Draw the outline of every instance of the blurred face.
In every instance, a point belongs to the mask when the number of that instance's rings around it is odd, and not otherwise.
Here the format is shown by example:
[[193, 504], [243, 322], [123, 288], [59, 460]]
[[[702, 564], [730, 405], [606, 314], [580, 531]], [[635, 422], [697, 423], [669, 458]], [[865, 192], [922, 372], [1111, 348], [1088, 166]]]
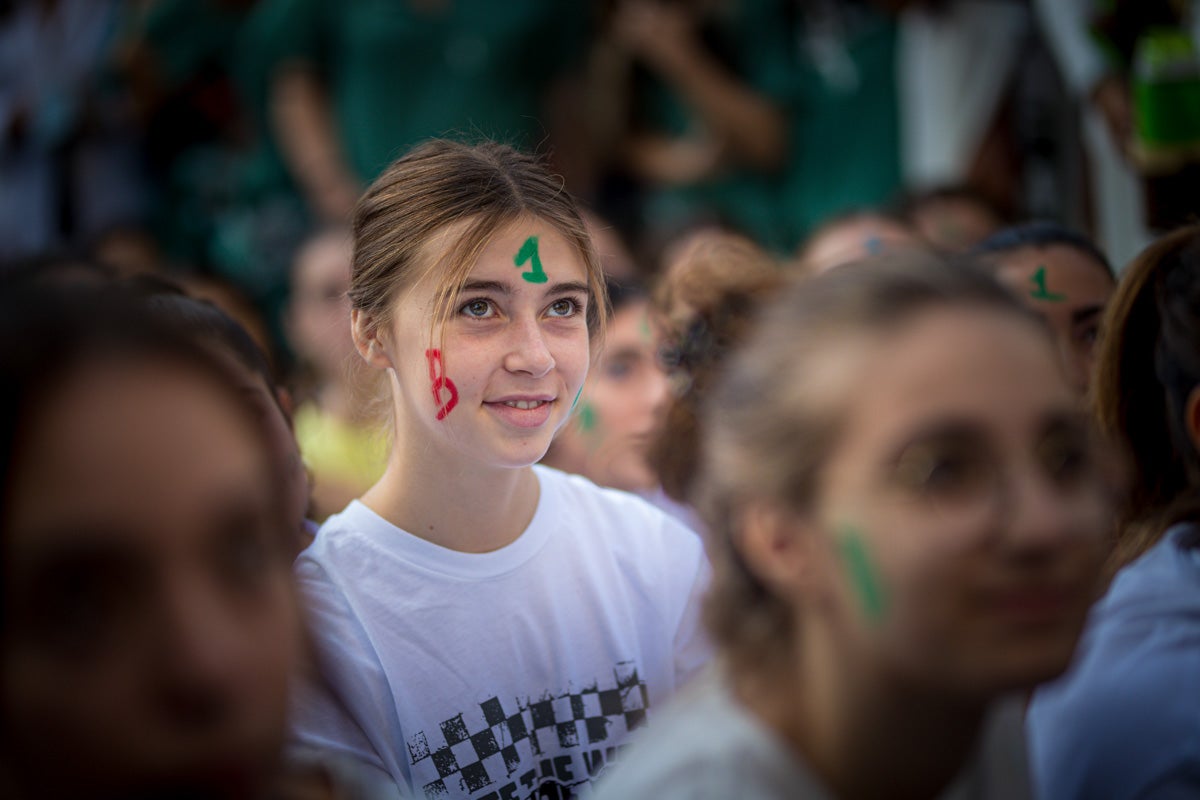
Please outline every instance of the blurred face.
[[277, 759], [284, 731], [287, 677], [298, 650], [299, 626], [277, 506], [270, 463], [243, 412], [205, 378], [182, 368], [146, 363], [110, 362], [83, 367], [41, 409], [14, 471], [6, 517], [2, 696], [5, 770], [39, 796], [254, 796]]
[[289, 527], [293, 532], [301, 527], [308, 509], [310, 492], [308, 475], [289, 420], [285, 414], [275, 393], [260, 374], [249, 369], [232, 356], [218, 351], [213, 354], [225, 364], [234, 387], [242, 397], [265, 436], [277, 475], [284, 484], [284, 507]]
[[980, 699], [1051, 678], [1066, 668], [1095, 589], [1109, 507], [1087, 430], [1045, 338], [1025, 321], [980, 309], [941, 309], [924, 312], [886, 340], [865, 345], [854, 373], [869, 390], [850, 393], [841, 409], [843, 429], [827, 463], [813, 517], [823, 560], [813, 572], [829, 577], [823, 603], [816, 603], [855, 662], [876, 665], [903, 685]]
[[289, 334], [297, 354], [312, 364], [322, 379], [336, 379], [355, 352], [350, 330], [350, 305], [347, 294], [350, 287], [352, 250], [351, 243], [339, 236], [329, 236], [317, 240], [301, 250], [294, 269], [289, 325]]
[[604, 350], [589, 374], [574, 417], [556, 442], [556, 447], [570, 451], [562, 454], [579, 472], [598, 484], [630, 491], [647, 491], [656, 487], [659, 481], [646, 460], [649, 443], [660, 422], [668, 394], [668, 380], [657, 359], [658, 339], [650, 326], [648, 301], [638, 300], [624, 305], [615, 313], [607, 331]]
[[438, 340], [431, 331], [435, 294], [429, 279], [404, 292], [396, 304], [391, 329], [383, 345], [396, 371], [395, 402], [398, 438], [417, 460], [437, 453], [487, 466], [524, 467], [541, 459], [558, 429], [565, 423], [587, 373], [590, 356], [586, 312], [590, 299], [583, 257], [553, 228], [540, 220], [525, 220], [501, 229], [484, 249]]
[[1072, 386], [1081, 394], [1088, 388], [1092, 367], [1094, 346], [1102, 313], [1115, 287], [1114, 279], [1103, 266], [1078, 249], [1066, 246], [1054, 245], [1048, 247], [1027, 247], [999, 255], [998, 279], [1016, 293], [1027, 306], [1045, 319], [1053, 332], [1060, 357]]

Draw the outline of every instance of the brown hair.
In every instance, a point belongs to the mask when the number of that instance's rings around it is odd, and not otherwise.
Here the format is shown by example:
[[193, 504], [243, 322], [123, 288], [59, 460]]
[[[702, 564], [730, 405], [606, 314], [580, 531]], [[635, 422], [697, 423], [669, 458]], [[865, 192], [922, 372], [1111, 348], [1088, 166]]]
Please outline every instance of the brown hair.
[[1200, 518], [1200, 501], [1194, 488], [1200, 484], [1200, 459], [1187, 431], [1185, 417], [1188, 394], [1200, 384], [1200, 225], [1193, 225], [1164, 236], [1139, 254], [1121, 277], [1101, 324], [1091, 398], [1092, 409], [1101, 432], [1129, 454], [1132, 464], [1128, 499], [1117, 523], [1117, 542], [1109, 567], [1120, 568], [1153, 545], [1170, 525], [1183, 520]]
[[789, 285], [775, 302], [771, 303], [704, 402], [702, 423], [706, 438], [702, 463], [693, 483], [693, 498], [707, 526], [708, 550], [715, 574], [705, 606], [706, 625], [736, 672], [745, 674], [771, 668], [790, 654], [794, 627], [792, 606], [770, 590], [745, 563], [736, 544], [743, 514], [753, 505], [763, 503], [800, 512], [808, 509], [816, 493], [821, 469], [839, 433], [836, 411], [828, 397], [824, 366], [846, 353], [839, 344], [888, 333], [930, 307], [966, 306], [997, 310], [1026, 320], [1039, 330], [1045, 330], [1004, 288], [970, 263], [946, 262], [936, 255], [910, 253], [876, 257]]
[[[368, 313], [376, 326], [390, 322], [391, 305], [399, 290], [432, 275], [437, 275], [434, 330], [445, 324], [453, 310], [453, 304], [490, 239], [507, 224], [529, 216], [548, 223], [578, 250], [585, 267], [590, 294], [586, 319], [594, 347], [602, 335], [607, 308], [603, 274], [579, 210], [558, 179], [535, 158], [506, 145], [488, 142], [473, 145], [437, 138], [420, 145], [394, 162], [372, 183], [356, 206], [353, 222], [354, 250], [350, 296], [352, 307]], [[462, 226], [446, 251], [432, 255], [427, 251], [435, 236], [456, 223]]]
[[666, 494], [679, 501], [687, 500], [699, 460], [701, 443], [698, 420], [698, 406], [730, 348], [742, 340], [757, 309], [780, 289], [785, 279], [775, 262], [750, 241], [734, 234], [707, 232], [692, 240], [669, 267], [653, 298], [655, 312], [667, 329], [663, 357], [676, 382], [676, 397], [667, 412], [666, 421], [650, 451], [649, 460], [658, 475]]

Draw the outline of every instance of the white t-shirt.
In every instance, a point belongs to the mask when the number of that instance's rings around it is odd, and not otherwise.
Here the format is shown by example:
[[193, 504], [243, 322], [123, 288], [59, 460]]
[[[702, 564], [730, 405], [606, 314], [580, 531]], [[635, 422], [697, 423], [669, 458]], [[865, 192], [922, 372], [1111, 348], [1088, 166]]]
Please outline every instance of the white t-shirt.
[[293, 703], [293, 735], [299, 748], [331, 750], [375, 766], [418, 797], [523, 798], [534, 796], [569, 796], [594, 778], [635, 727], [706, 661], [711, 651], [699, 625], [698, 603], [709, 572], [698, 536], [634, 495], [596, 487], [585, 479], [536, 466], [541, 495], [531, 524], [512, 544], [490, 553], [472, 554], [446, 549], [394, 527], [357, 500], [328, 520], [295, 565], [325, 682], [303, 684]]
[[[782, 739], [733, 697], [723, 672], [714, 666], [690, 685], [634, 739], [627, 757], [601, 780], [593, 797], [597, 800], [834, 800], [833, 796]], [[1032, 797], [1022, 727], [1022, 706], [1017, 698], [997, 702], [989, 713], [973, 754], [950, 785], [938, 795], [938, 800], [1028, 800]], [[872, 763], [863, 762], [863, 770], [872, 770]]]

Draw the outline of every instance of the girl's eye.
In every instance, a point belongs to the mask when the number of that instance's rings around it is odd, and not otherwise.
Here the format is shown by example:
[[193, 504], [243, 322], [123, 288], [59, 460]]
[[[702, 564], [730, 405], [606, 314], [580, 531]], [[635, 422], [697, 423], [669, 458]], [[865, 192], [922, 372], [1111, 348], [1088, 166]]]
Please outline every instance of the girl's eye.
[[562, 317], [569, 317], [578, 313], [579, 305], [575, 300], [567, 298], [563, 298], [553, 302], [549, 308], [549, 312], [551, 316]]
[[494, 311], [490, 301], [482, 299], [475, 299], [464, 304], [460, 310], [460, 312], [470, 317], [477, 318], [487, 318], [494, 315]]

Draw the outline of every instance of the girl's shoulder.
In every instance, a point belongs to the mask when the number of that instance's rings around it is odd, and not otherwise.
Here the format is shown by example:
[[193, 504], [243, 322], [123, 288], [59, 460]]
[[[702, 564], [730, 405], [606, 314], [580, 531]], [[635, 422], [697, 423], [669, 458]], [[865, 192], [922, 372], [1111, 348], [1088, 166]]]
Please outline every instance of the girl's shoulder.
[[599, 486], [582, 476], [565, 472], [538, 464], [535, 468], [541, 490], [539, 505], [539, 516], [545, 511], [550, 512], [558, 518], [567, 518], [581, 522], [593, 522], [613, 536], [630, 535], [660, 537], [672, 542], [679, 541], [700, 547], [697, 533], [657, 506], [640, 496], [621, 490]]

